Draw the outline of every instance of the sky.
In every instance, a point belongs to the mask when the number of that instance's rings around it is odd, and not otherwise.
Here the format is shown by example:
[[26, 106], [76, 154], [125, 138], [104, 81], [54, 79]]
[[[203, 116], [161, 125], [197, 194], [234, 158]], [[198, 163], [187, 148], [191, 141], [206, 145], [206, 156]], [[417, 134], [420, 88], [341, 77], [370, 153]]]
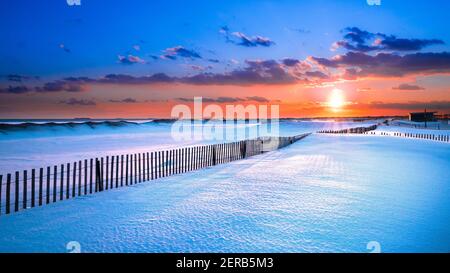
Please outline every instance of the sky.
[[194, 97], [202, 96], [204, 104], [279, 105], [281, 117], [318, 117], [404, 115], [412, 111], [434, 110], [442, 114], [450, 113], [450, 36], [448, 19], [449, 1], [429, 1], [380, 0], [380, 5], [370, 5], [367, 0], [308, 0], [174, 1], [39, 0], [0, 0], [0, 118], [131, 118], [170, 117], [172, 107], [179, 104], [191, 105]]

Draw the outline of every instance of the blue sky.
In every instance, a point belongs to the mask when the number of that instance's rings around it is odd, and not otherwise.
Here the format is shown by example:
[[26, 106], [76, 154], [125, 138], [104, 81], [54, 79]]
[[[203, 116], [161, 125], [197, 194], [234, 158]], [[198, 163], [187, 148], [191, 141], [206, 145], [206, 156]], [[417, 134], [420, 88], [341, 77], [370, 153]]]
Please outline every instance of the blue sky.
[[[77, 75], [98, 76], [113, 72], [146, 74], [161, 71], [173, 74], [187, 73], [185, 68], [176, 66], [171, 62], [151, 61], [145, 66], [122, 66], [117, 63], [117, 55], [134, 54], [145, 60], [151, 59], [148, 55], [160, 56], [164, 49], [180, 45], [194, 50], [203, 56], [224, 61], [234, 59], [241, 61], [248, 59], [279, 59], [287, 57], [302, 58], [310, 55], [324, 57], [334, 55], [329, 49], [331, 44], [340, 38], [342, 28], [356, 26], [364, 30], [394, 34], [400, 37], [437, 38], [449, 41], [447, 15], [450, 5], [448, 1], [422, 1], [384, 0], [380, 7], [368, 5], [365, 0], [337, 1], [173, 1], [97, 1], [81, 0], [81, 6], [68, 6], [65, 0], [20, 1], [2, 1], [0, 24], [3, 40], [0, 46], [0, 74], [12, 73], [42, 76]], [[225, 25], [232, 31], [238, 31], [251, 36], [256, 35], [268, 37], [277, 44], [272, 47], [245, 48], [226, 43], [218, 29]], [[67, 53], [58, 47], [63, 43], [72, 53]], [[134, 44], [141, 47], [139, 53], [133, 49]], [[206, 64], [200, 60], [194, 63]], [[224, 69], [223, 65], [215, 69]]]
[[[154, 91], [136, 95], [136, 101], [147, 101], [163, 97], [152, 85], [156, 83], [178, 83], [200, 85], [231, 85], [228, 90], [209, 95], [217, 97], [228, 93], [248, 92], [237, 87], [244, 85], [293, 85], [290, 91], [277, 97], [276, 90], [259, 93], [248, 87], [249, 96], [267, 95], [269, 99], [294, 101], [300, 98], [291, 95], [301, 93], [311, 85], [339, 87], [343, 81], [358, 81], [354, 85], [344, 84], [348, 90], [381, 90], [378, 94], [354, 97], [356, 101], [367, 103], [384, 98], [390, 101], [416, 102], [425, 100], [444, 101], [448, 99], [450, 64], [450, 36], [448, 19], [449, 1], [429, 1], [381, 0], [381, 6], [369, 6], [366, 0], [318, 0], [266, 1], [258, 0], [232, 1], [153, 1], [135, 0], [123, 1], [81, 0], [81, 6], [69, 6], [65, 0], [1, 0], [0, 8], [0, 96], [22, 105], [40, 102], [60, 104], [61, 100], [80, 101], [80, 105], [92, 107], [108, 100], [107, 95], [96, 93], [105, 83], [114, 84], [126, 94], [131, 86], [141, 85]], [[410, 91], [431, 90], [430, 94], [409, 93], [397, 94], [391, 91], [402, 84], [413, 86]], [[347, 57], [343, 62], [332, 62], [335, 55]], [[287, 65], [286, 59], [296, 62], [292, 65]], [[374, 77], [380, 80], [368, 84]], [[371, 58], [369, 67], [364, 61]], [[408, 67], [419, 62], [418, 67]], [[423, 82], [429, 86], [419, 86]]]

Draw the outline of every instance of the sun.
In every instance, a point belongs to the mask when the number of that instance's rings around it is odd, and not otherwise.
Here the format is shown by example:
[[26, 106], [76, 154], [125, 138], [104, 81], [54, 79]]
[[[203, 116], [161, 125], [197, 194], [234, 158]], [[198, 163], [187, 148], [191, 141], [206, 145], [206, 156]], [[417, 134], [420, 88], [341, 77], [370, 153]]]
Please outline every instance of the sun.
[[345, 104], [345, 98], [342, 90], [336, 88], [332, 90], [332, 91], [328, 98], [328, 106], [334, 110], [338, 110], [342, 108]]

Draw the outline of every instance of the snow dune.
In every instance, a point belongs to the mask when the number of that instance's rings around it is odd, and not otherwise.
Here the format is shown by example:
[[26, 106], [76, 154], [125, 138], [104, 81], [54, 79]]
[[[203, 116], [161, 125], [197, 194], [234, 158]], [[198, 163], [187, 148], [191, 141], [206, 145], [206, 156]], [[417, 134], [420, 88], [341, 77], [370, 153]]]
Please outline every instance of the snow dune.
[[450, 145], [446, 143], [417, 141], [412, 139], [388, 138], [368, 136], [332, 136], [315, 134], [308, 137], [286, 148], [247, 159], [198, 171], [66, 201], [0, 218], [0, 252], [66, 252], [66, 244], [70, 241], [80, 242], [82, 252], [368, 252], [366, 245], [371, 241], [380, 242], [382, 252], [450, 252], [450, 189], [448, 171], [450, 160]]

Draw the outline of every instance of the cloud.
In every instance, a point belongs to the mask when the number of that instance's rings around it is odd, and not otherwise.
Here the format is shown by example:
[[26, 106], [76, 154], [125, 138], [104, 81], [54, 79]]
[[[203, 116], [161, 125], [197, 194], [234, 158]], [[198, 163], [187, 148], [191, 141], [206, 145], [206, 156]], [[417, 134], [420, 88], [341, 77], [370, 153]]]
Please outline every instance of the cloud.
[[394, 87], [391, 89], [396, 90], [425, 90], [425, 88], [417, 85], [405, 84], [401, 84], [397, 87]]
[[343, 36], [343, 40], [335, 42], [332, 46], [331, 50], [335, 50], [339, 48], [344, 48], [351, 51], [363, 52], [376, 51], [419, 51], [428, 46], [445, 44], [444, 41], [437, 39], [415, 39], [398, 38], [394, 35], [388, 35], [381, 33], [373, 33], [354, 27], [349, 27], [343, 30], [347, 33]]
[[42, 87], [35, 87], [35, 91], [38, 92], [58, 92], [62, 91], [73, 92], [81, 92], [85, 90], [85, 88], [80, 84], [76, 82], [64, 80], [56, 80], [58, 81], [49, 82], [45, 83]]
[[300, 60], [291, 58], [286, 58], [282, 60], [282, 63], [287, 66], [294, 66], [300, 63]]
[[139, 102], [135, 99], [131, 98], [126, 98], [124, 99], [118, 100], [110, 99], [109, 102], [116, 103], [135, 103]]
[[245, 34], [241, 32], [234, 32], [230, 34], [229, 28], [226, 26], [220, 28], [219, 33], [223, 34], [226, 38], [226, 41], [234, 44], [246, 47], [255, 47], [259, 46], [268, 47], [275, 45], [275, 42], [270, 39], [266, 37], [260, 36], [259, 35], [250, 37]]
[[9, 81], [14, 82], [22, 82], [27, 80], [36, 79], [36, 80], [40, 78], [37, 76], [28, 76], [16, 74], [10, 74], [3, 77]]
[[220, 61], [217, 59], [208, 59], [209, 62], [215, 63], [219, 63]]
[[364, 106], [368, 106], [372, 108], [385, 109], [392, 109], [415, 110], [420, 110], [427, 109], [434, 110], [449, 111], [450, 109], [450, 101], [435, 101], [423, 102], [411, 101], [413, 102], [399, 103], [393, 103], [377, 102], [373, 102], [366, 105]]
[[256, 36], [250, 37], [246, 36], [244, 33], [240, 32], [233, 32], [232, 34], [233, 36], [238, 38], [238, 42], [235, 43], [235, 44], [247, 47], [256, 47], [258, 46], [269, 47], [276, 44], [274, 42], [268, 38], [260, 36]]
[[270, 102], [270, 100], [266, 98], [259, 96], [250, 96], [252, 97], [247, 97], [247, 99], [251, 101], [262, 102]]
[[59, 46], [59, 48], [60, 48], [66, 52], [67, 53], [71, 53], [71, 50], [68, 48], [67, 48], [65, 44], [61, 43]]
[[409, 54], [402, 56], [391, 53], [379, 53], [374, 56], [359, 52], [349, 52], [343, 55], [338, 55], [329, 59], [325, 58], [318, 58], [312, 57], [311, 60], [322, 66], [330, 68], [346, 68], [346, 72], [344, 78], [352, 79], [352, 78], [373, 76], [390, 77], [399, 77], [411, 74], [426, 74], [450, 73], [450, 52], [432, 53], [419, 53]]
[[164, 50], [165, 53], [160, 58], [167, 59], [175, 60], [179, 57], [191, 59], [200, 59], [202, 58], [199, 53], [193, 50], [187, 49], [182, 46], [175, 46], [177, 47], [168, 48]]
[[27, 93], [33, 91], [33, 90], [27, 87], [28, 86], [9, 86], [5, 88], [0, 87], [0, 94], [22, 94]]
[[[203, 97], [201, 102], [210, 103], [233, 103], [252, 102], [250, 101], [257, 102], [269, 102], [271, 101], [266, 98], [258, 96], [254, 96], [242, 98], [236, 97], [227, 97], [221, 96], [223, 97], [213, 98]], [[192, 98], [177, 98], [174, 100], [185, 102], [192, 102], [195, 100]]]
[[119, 63], [123, 64], [128, 65], [139, 63], [147, 63], [144, 60], [137, 56], [131, 55], [131, 54], [127, 56], [118, 55]]
[[74, 98], [71, 98], [67, 100], [63, 100], [58, 103], [63, 104], [70, 105], [74, 106], [75, 105], [86, 106], [95, 106], [96, 104], [97, 103], [93, 100], [78, 99]]

